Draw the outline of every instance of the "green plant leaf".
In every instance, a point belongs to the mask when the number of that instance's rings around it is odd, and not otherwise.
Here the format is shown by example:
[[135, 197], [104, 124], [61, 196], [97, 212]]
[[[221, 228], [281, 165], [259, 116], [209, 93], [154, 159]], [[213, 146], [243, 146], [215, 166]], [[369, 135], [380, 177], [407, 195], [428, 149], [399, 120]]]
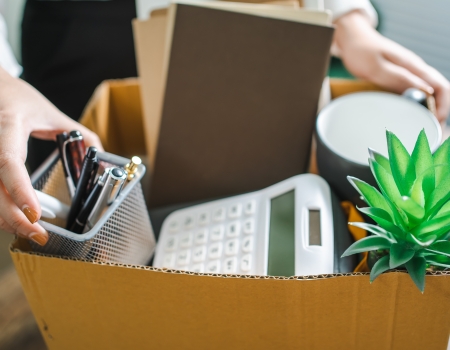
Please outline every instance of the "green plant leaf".
[[422, 219], [425, 215], [425, 209], [422, 207], [409, 197], [405, 196], [403, 196], [396, 204], [406, 213], [408, 217], [414, 221], [418, 221]]
[[424, 292], [425, 284], [426, 262], [425, 258], [421, 257], [415, 257], [408, 261], [405, 265], [407, 270], [411, 277], [413, 281], [422, 293]]
[[410, 260], [414, 257], [415, 251], [412, 249], [407, 248], [404, 244], [400, 244], [396, 243], [398, 244], [393, 244], [390, 249], [390, 258], [389, 265], [391, 269], [393, 269], [400, 266], [404, 264]]
[[372, 159], [369, 159], [369, 163], [373, 174], [380, 189], [383, 194], [389, 198], [395, 203], [400, 200], [402, 196], [396, 183], [392, 175], [388, 173], [385, 169]]
[[343, 253], [341, 257], [343, 257], [359, 253], [373, 250], [384, 249], [389, 249], [393, 243], [387, 238], [382, 236], [369, 236], [355, 242]]
[[392, 243], [396, 243], [397, 242], [393, 235], [382, 227], [362, 222], [350, 222], [349, 225], [355, 226], [370, 232], [378, 236], [383, 237], [387, 239]]
[[420, 174], [416, 179], [411, 189], [411, 198], [422, 207], [425, 207], [426, 200], [427, 200], [434, 189], [435, 183], [435, 170], [433, 166]]
[[431, 265], [447, 268], [450, 268], [450, 257], [436, 254], [437, 255], [430, 255], [426, 256], [426, 262], [430, 264]]
[[378, 208], [367, 207], [365, 208], [358, 208], [358, 210], [368, 216], [376, 222], [377, 222], [379, 226], [387, 231], [388, 237], [391, 232], [390, 238], [393, 238], [393, 236], [402, 237], [405, 235], [403, 230], [397, 226], [395, 224], [390, 216], [387, 212], [382, 209]]
[[[433, 161], [435, 166], [445, 164], [447, 165], [450, 164], [450, 138], [446, 139], [441, 145], [435, 152], [433, 156]], [[447, 167], [442, 167], [436, 168], [436, 187], [440, 184], [443, 179], [449, 177], [450, 173], [450, 166], [445, 166]]]
[[389, 270], [390, 269], [389, 262], [389, 255], [386, 255], [379, 259], [373, 266], [370, 273], [370, 281], [371, 283], [381, 274]]
[[374, 150], [370, 148], [369, 149], [369, 154], [371, 159], [372, 159], [382, 166], [386, 171], [392, 175], [389, 159], [385, 157], [379, 153]]
[[423, 174], [426, 170], [431, 169], [433, 170], [432, 178], [433, 180], [433, 189], [434, 187], [434, 181], [435, 177], [434, 170], [434, 163], [432, 154], [430, 149], [428, 140], [424, 129], [422, 129], [418, 137], [413, 151], [411, 155], [410, 166], [414, 166], [415, 170], [415, 174]]
[[431, 245], [437, 241], [438, 237], [437, 235], [432, 235], [421, 237], [421, 239], [419, 239], [410, 233], [407, 233], [406, 236], [406, 241], [415, 245], [417, 245], [423, 247], [427, 247]]
[[435, 254], [441, 254], [450, 257], [450, 241], [439, 241], [429, 246], [426, 250]]
[[386, 131], [387, 140], [389, 157], [390, 162], [390, 166], [392, 173], [393, 178], [399, 190], [402, 195], [409, 195], [409, 190], [412, 185], [412, 181], [414, 181], [415, 173], [411, 176], [407, 176], [408, 170], [412, 171], [412, 169], [408, 169], [411, 157], [406, 149], [396, 135], [389, 131]]
[[444, 204], [434, 217], [435, 218], [441, 217], [444, 216], [450, 215], [450, 201], [449, 201]]
[[388, 213], [393, 217], [391, 208], [386, 200], [380, 192], [374, 187], [370, 185], [363, 181], [351, 176], [347, 176], [347, 178], [350, 183], [355, 188], [368, 204], [372, 207], [376, 207], [384, 210]]
[[450, 215], [440, 217], [427, 221], [423, 222], [422, 224], [411, 230], [411, 233], [417, 237], [419, 237], [424, 234], [439, 230], [450, 224]]
[[431, 218], [438, 213], [443, 206], [450, 200], [450, 176], [443, 179], [430, 195], [428, 200], [426, 200], [425, 210], [427, 215], [427, 219]]

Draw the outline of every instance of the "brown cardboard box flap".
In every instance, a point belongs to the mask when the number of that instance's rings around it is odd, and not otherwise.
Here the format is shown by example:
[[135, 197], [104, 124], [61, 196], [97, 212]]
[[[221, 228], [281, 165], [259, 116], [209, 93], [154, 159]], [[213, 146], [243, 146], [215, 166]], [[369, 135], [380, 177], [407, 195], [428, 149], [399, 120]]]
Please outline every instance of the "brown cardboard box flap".
[[23, 253], [14, 248], [11, 253], [26, 294], [48, 346], [53, 349], [254, 349], [444, 349], [447, 343], [450, 326], [450, 275], [444, 272], [426, 276], [426, 293], [421, 294], [406, 273], [398, 272], [383, 274], [371, 285], [367, 274], [340, 276], [312, 276], [308, 279], [262, 278], [213, 275], [200, 275], [177, 271], [163, 271], [150, 268], [91, 263]]

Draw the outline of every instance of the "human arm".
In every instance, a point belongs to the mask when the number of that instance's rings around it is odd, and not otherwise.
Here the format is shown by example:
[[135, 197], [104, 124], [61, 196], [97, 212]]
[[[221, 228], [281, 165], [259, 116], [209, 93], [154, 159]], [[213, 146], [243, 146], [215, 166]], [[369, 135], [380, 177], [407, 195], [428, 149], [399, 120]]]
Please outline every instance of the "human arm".
[[102, 150], [101, 144], [96, 134], [71, 119], [62, 113], [34, 88], [22, 80], [11, 76], [6, 70], [0, 67], [0, 229], [33, 240], [42, 245], [48, 241], [48, 234], [37, 222], [41, 214], [40, 206], [31, 184], [25, 165], [25, 161], [27, 154], [27, 142], [30, 135], [45, 140], [54, 140], [57, 134], [64, 131], [79, 130], [83, 135], [87, 146], [95, 146]]
[[393, 92], [400, 93], [411, 87], [417, 88], [435, 96], [438, 121], [445, 122], [450, 110], [450, 82], [435, 69], [424, 62], [421, 58], [411, 51], [383, 36], [374, 29], [368, 16], [357, 9], [344, 14], [335, 20], [335, 32], [334, 43], [345, 66], [355, 76], [370, 81]]

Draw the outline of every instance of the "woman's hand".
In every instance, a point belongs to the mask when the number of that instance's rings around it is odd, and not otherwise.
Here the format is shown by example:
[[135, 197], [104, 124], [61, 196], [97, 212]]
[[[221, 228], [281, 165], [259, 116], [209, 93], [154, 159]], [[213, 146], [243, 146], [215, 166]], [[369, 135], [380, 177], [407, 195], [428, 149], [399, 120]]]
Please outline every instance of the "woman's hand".
[[54, 140], [57, 134], [65, 131], [78, 130], [83, 134], [87, 146], [95, 146], [102, 150], [101, 144], [96, 134], [71, 119], [62, 113], [36, 90], [24, 81], [12, 77], [0, 67], [0, 229], [34, 241], [41, 245], [45, 245], [48, 240], [48, 233], [37, 222], [41, 215], [40, 205], [33, 189], [24, 163], [27, 155], [27, 144], [30, 134], [35, 137], [46, 140]]
[[358, 11], [353, 11], [337, 19], [335, 23], [336, 28], [334, 42], [340, 51], [340, 55], [346, 68], [355, 76], [372, 82], [393, 92], [400, 93], [411, 87], [417, 88], [435, 96], [437, 111], [437, 117], [440, 122], [444, 122], [448, 116], [450, 109], [450, 82], [435, 69], [428, 65], [418, 56], [409, 50], [379, 34], [370, 24], [366, 16]]

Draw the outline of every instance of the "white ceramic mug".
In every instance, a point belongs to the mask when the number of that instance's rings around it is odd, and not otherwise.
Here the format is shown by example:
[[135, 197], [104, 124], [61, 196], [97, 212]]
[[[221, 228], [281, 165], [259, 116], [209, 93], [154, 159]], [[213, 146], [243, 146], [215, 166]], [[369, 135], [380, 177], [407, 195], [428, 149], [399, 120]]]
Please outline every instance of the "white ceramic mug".
[[367, 148], [371, 148], [387, 157], [386, 130], [392, 131], [401, 141], [411, 154], [420, 131], [424, 128], [433, 153], [441, 143], [442, 130], [435, 116], [427, 109], [421, 105], [398, 95], [384, 92], [359, 92], [335, 99], [320, 112], [316, 123], [317, 145], [317, 162], [320, 175], [324, 177], [342, 200], [350, 200], [360, 205], [359, 195], [346, 179], [348, 175], [356, 177], [371, 184], [376, 185], [368, 164], [369, 153]]

